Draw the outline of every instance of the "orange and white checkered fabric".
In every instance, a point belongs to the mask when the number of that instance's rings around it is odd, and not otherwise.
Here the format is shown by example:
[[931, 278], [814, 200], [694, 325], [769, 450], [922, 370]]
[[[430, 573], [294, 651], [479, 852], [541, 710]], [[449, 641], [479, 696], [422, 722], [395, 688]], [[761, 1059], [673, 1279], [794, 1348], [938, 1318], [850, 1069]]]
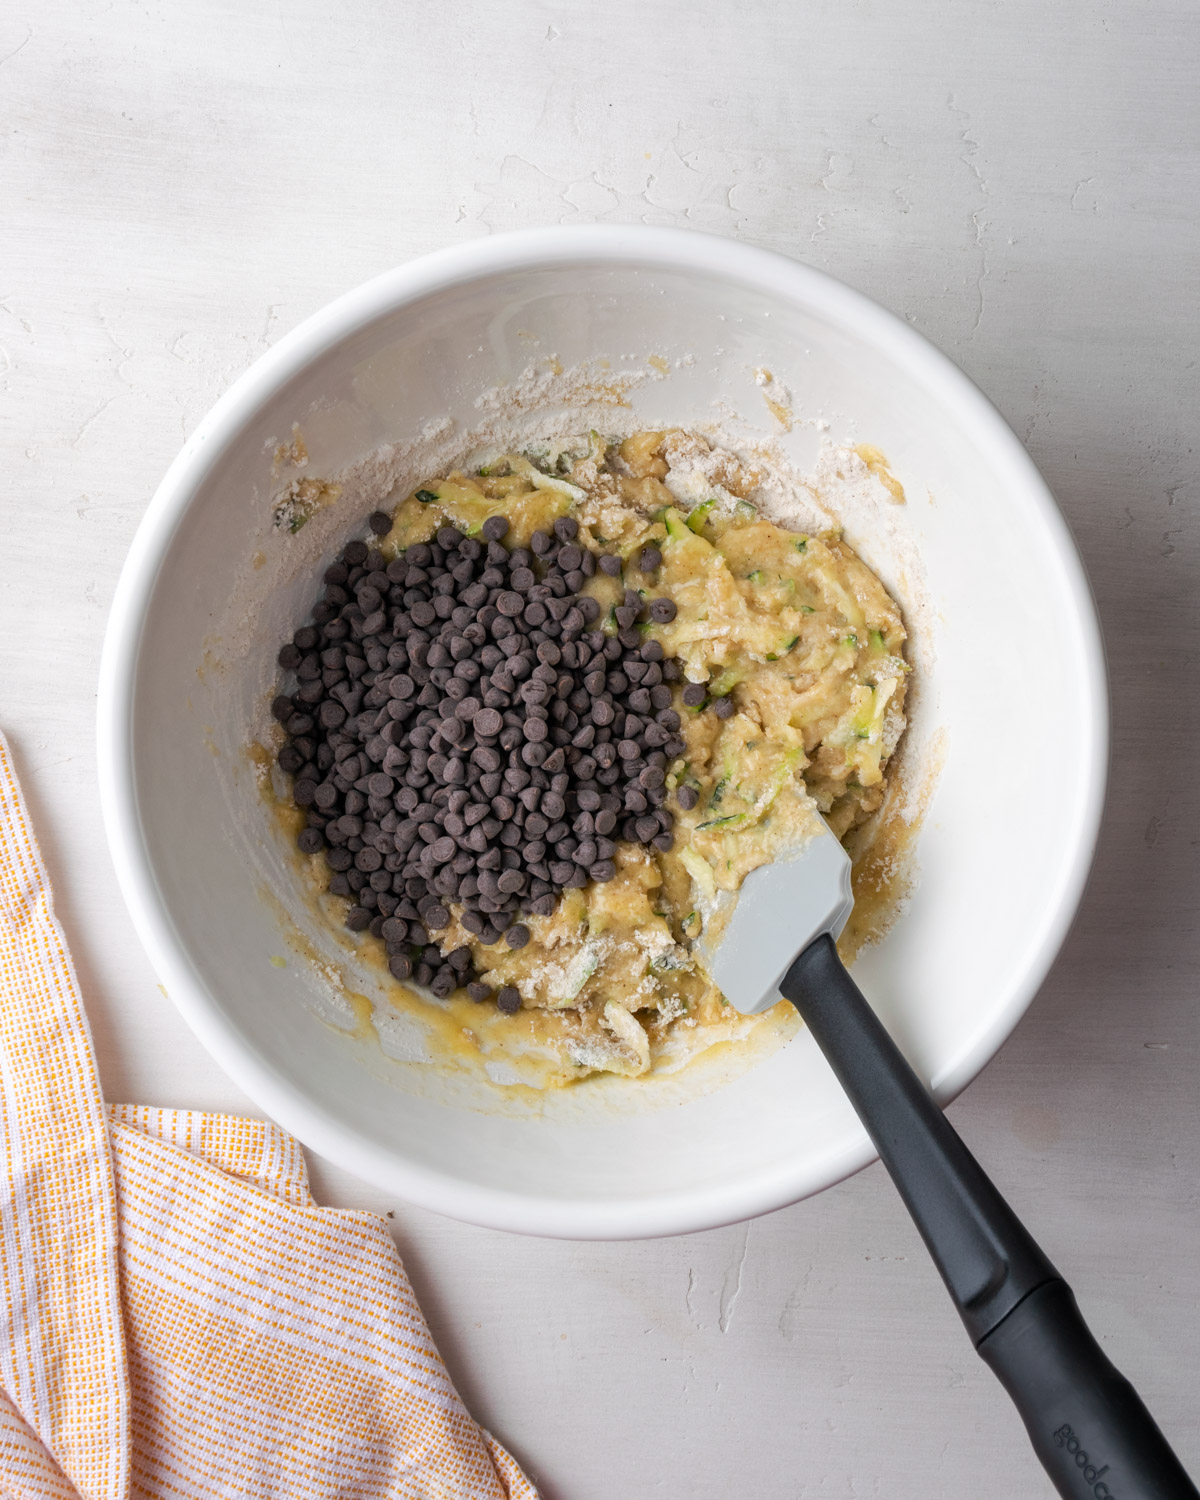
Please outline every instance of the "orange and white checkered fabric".
[[371, 1214], [316, 1207], [299, 1145], [274, 1125], [246, 1119], [104, 1104], [75, 974], [52, 908], [51, 891], [4, 742], [0, 736], [0, 1495], [5, 1500], [234, 1500], [385, 1500], [536, 1500], [535, 1491], [508, 1453], [470, 1419], [438, 1355], [384, 1221]]

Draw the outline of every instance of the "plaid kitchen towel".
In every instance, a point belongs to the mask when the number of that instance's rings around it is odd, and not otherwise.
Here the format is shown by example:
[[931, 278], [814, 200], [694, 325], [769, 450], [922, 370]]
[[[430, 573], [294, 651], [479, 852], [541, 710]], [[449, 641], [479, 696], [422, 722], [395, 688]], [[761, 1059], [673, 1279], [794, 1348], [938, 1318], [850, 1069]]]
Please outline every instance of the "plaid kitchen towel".
[[248, 1119], [104, 1104], [75, 974], [52, 908], [51, 891], [4, 741], [0, 736], [0, 1371], [0, 1495], [9, 1500], [118, 1500], [166, 1497], [302, 1500], [536, 1500], [534, 1489], [508, 1453], [470, 1419], [438, 1355], [384, 1221], [368, 1213], [320, 1208], [312, 1200], [299, 1144], [274, 1125]]

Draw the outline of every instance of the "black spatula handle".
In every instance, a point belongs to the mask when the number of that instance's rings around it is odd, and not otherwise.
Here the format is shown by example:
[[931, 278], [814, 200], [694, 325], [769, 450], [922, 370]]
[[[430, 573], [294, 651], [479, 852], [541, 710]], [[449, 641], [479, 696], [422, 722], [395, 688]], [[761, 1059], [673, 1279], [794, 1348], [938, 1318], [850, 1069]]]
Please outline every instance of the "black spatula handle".
[[1083, 1323], [1072, 1293], [974, 1159], [889, 1036], [842, 965], [831, 936], [815, 939], [792, 965], [779, 988], [795, 1004], [851, 1100], [922, 1235], [978, 1352], [997, 1374], [1017, 1406], [1038, 1456], [1061, 1494], [1071, 1500], [1200, 1500], [1200, 1495], [1130, 1384], [1112, 1366]]

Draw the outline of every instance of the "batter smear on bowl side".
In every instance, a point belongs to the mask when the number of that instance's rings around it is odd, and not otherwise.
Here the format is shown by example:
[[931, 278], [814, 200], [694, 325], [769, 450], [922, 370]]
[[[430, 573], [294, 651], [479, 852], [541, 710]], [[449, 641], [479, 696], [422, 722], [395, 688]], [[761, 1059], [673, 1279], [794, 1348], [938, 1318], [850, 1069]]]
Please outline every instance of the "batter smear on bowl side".
[[285, 734], [277, 755], [305, 824], [297, 840], [345, 906], [345, 926], [379, 948], [394, 979], [446, 1000], [460, 992], [510, 1015], [534, 1012], [540, 1033], [564, 1058], [563, 1081], [599, 1071], [637, 1076], [671, 1053], [681, 1031], [720, 1024], [726, 1008], [703, 959], [747, 874], [805, 839], [819, 811], [843, 838], [879, 809], [904, 719], [907, 674], [901, 613], [878, 579], [836, 533], [800, 535], [761, 517], [753, 501], [763, 476], [698, 435], [679, 429], [608, 439], [597, 434], [425, 480], [393, 510], [370, 516], [370, 540], [351, 540], [324, 574], [322, 597], [278, 657], [285, 675], [272, 709]]

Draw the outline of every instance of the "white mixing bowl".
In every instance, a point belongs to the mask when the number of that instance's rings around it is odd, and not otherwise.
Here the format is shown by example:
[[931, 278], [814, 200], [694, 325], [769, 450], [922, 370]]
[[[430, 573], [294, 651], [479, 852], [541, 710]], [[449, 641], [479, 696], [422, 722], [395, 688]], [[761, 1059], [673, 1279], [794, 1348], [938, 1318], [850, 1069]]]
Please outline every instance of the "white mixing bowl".
[[[766, 365], [790, 391], [795, 413], [829, 420], [828, 438], [867, 442], [884, 451], [909, 498], [888, 515], [893, 538], [846, 532], [902, 596], [916, 587], [894, 537], [918, 554], [936, 639], [927, 642], [922, 688], [926, 730], [943, 729], [943, 765], [919, 841], [920, 878], [903, 917], [856, 965], [855, 977], [940, 1099], [953, 1097], [994, 1054], [1030, 1001], [1060, 946], [1085, 884], [1100, 817], [1108, 751], [1103, 651], [1088, 585], [1064, 521], [1032, 463], [998, 413], [957, 369], [903, 323], [825, 275], [770, 253], [691, 233], [631, 228], [553, 229], [476, 241], [404, 266], [339, 299], [283, 339], [221, 398], [174, 462], [140, 526], [115, 598], [102, 666], [99, 730], [102, 797], [116, 869], [138, 930], [172, 999], [221, 1065], [263, 1109], [313, 1149], [403, 1198], [480, 1224], [556, 1236], [618, 1238], [697, 1230], [774, 1209], [827, 1186], [873, 1159], [869, 1143], [809, 1036], [803, 1033], [717, 1087], [703, 1068], [668, 1088], [581, 1085], [534, 1103], [458, 1073], [443, 1080], [437, 1064], [386, 1061], [371, 1040], [328, 1024], [329, 980], [287, 946], [292, 921], [321, 949], [323, 940], [243, 753], [273, 680], [275, 649], [312, 600], [312, 578], [362, 518], [331, 505], [294, 539], [271, 526], [274, 451], [299, 425], [308, 447], [307, 475], [324, 476], [447, 415], [465, 429], [479, 422], [478, 397], [518, 377], [539, 349], [567, 366], [606, 355], [617, 372], [653, 357], [668, 373], [630, 391], [627, 425], [708, 420], [721, 400], [764, 409], [749, 372]], [[815, 452], [814, 428], [800, 421], [783, 441], [803, 461]]]

